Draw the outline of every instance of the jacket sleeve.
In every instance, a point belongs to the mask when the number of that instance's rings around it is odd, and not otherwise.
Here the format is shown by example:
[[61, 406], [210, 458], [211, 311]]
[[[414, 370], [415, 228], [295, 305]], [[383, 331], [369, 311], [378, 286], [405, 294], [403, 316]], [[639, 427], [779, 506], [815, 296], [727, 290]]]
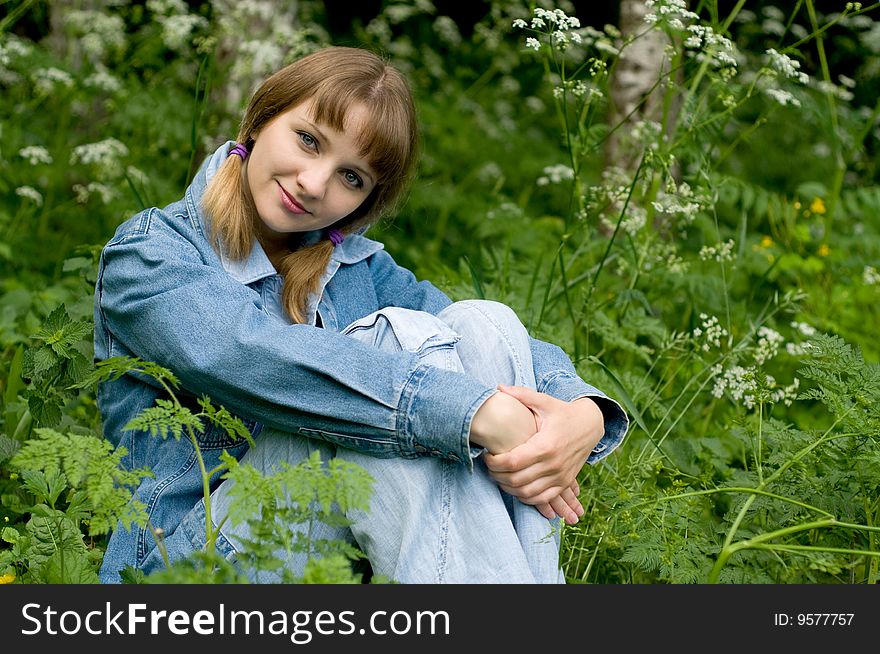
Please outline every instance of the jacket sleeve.
[[[598, 389], [584, 382], [578, 375], [571, 361], [564, 351], [558, 346], [530, 337], [534, 371], [538, 391], [568, 402], [588, 396], [599, 406], [604, 418], [605, 434], [587, 459], [587, 463], [595, 463], [605, 457], [621, 444], [629, 428], [629, 419], [620, 404]], [[427, 281], [418, 281], [411, 271], [396, 264], [391, 256], [383, 250], [375, 254], [371, 262], [380, 306], [397, 306], [430, 312], [435, 315], [452, 302], [446, 295]]]
[[103, 250], [96, 293], [102, 317], [114, 339], [118, 339], [128, 351], [173, 370], [187, 390], [198, 394], [205, 393], [230, 410], [281, 430], [320, 438], [379, 457], [437, 456], [470, 463], [468, 441], [471, 419], [483, 402], [496, 391], [463, 374], [422, 364], [415, 354], [383, 352], [333, 331], [300, 324], [286, 325], [264, 312], [260, 294], [229, 277], [220, 267], [208, 265], [202, 253], [169, 221], [155, 218], [156, 208], [144, 214], [137, 227], [120, 233]]

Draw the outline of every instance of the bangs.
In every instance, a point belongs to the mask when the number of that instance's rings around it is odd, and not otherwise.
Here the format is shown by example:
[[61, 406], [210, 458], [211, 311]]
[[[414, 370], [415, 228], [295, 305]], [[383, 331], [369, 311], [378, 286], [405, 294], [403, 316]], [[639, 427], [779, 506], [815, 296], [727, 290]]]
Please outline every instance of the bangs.
[[417, 136], [411, 117], [401, 106], [400, 102], [386, 92], [378, 92], [378, 85], [365, 86], [364, 81], [351, 79], [341, 80], [332, 76], [324, 80], [315, 90], [312, 107], [314, 121], [326, 124], [338, 131], [346, 129], [346, 119], [352, 106], [360, 104], [366, 108], [368, 117], [356, 136], [356, 142], [361, 156], [367, 161], [378, 177], [377, 183], [385, 185], [399, 180], [407, 175], [414, 157], [414, 146]]

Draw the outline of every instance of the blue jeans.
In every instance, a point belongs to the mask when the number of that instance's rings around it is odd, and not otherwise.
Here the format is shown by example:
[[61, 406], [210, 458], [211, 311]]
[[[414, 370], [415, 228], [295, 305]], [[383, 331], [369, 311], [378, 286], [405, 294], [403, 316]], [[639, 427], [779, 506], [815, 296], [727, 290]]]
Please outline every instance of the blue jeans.
[[[342, 539], [353, 543], [366, 553], [374, 572], [402, 583], [565, 583], [559, 564], [559, 519], [547, 520], [536, 509], [501, 491], [487, 472], [478, 449], [472, 447], [473, 471], [461, 464], [430, 456], [415, 459], [377, 458], [312, 439], [264, 428], [241, 462], [270, 475], [282, 461], [294, 466], [319, 449], [323, 461], [336, 456], [364, 467], [375, 480], [369, 511], [349, 511], [350, 528], [332, 528], [319, 522], [319, 532], [312, 531], [312, 539]], [[431, 365], [467, 373], [490, 385], [501, 383], [536, 388], [528, 334], [514, 312], [500, 302], [471, 300], [452, 304], [437, 315], [394, 307], [383, 309], [349, 325], [343, 333], [381, 349], [411, 351]], [[242, 537], [248, 535], [248, 524], [223, 523], [217, 549], [233, 560]], [[218, 525], [229, 510], [231, 481], [225, 481], [212, 494], [212, 521]], [[195, 530], [204, 524], [204, 505], [200, 502], [181, 526]], [[293, 553], [285, 562], [297, 574], [302, 572], [306, 555]], [[251, 580], [264, 583], [278, 580], [274, 573], [258, 572]]]

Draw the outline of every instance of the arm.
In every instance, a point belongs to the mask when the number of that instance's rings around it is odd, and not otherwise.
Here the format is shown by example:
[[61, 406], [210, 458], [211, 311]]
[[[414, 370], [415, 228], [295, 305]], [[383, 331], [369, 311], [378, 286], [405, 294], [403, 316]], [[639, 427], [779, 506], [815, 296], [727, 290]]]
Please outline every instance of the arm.
[[[620, 445], [628, 429], [628, 418], [618, 403], [608, 397], [600, 390], [584, 382], [578, 375], [571, 361], [562, 349], [555, 345], [536, 339], [530, 339], [537, 390], [565, 402], [572, 402], [584, 398], [590, 398], [601, 411], [604, 430], [594, 448], [590, 449], [581, 462], [596, 463]], [[425, 311], [436, 314], [452, 302], [448, 297], [427, 281], [418, 281], [412, 272], [396, 264], [388, 253], [381, 251], [372, 256], [371, 263], [377, 290], [383, 292], [379, 297], [380, 305], [398, 306]], [[498, 453], [505, 450], [493, 451], [490, 447], [489, 452]]]
[[261, 295], [230, 278], [220, 267], [206, 264], [211, 249], [200, 250], [183, 231], [154, 208], [111, 241], [102, 254], [97, 293], [102, 320], [128, 351], [171, 369], [190, 392], [206, 393], [231, 410], [281, 430], [320, 438], [379, 457], [413, 457], [428, 454], [470, 463], [468, 436], [473, 415], [494, 390], [463, 374], [420, 364], [413, 353], [386, 353], [334, 332], [305, 325], [285, 325], [263, 312]]

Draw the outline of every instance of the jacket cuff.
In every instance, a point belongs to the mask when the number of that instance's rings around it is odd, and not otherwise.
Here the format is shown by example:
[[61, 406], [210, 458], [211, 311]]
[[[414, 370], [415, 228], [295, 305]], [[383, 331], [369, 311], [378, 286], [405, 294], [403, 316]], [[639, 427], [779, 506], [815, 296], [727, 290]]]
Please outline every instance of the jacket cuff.
[[476, 412], [489, 397], [497, 392], [468, 375], [428, 365], [419, 365], [413, 372], [403, 390], [399, 406], [397, 430], [403, 441], [403, 447], [422, 456], [435, 456], [472, 466], [472, 453], [469, 440], [471, 422]]
[[564, 401], [570, 402], [585, 397], [591, 398], [599, 407], [603, 415], [605, 433], [587, 459], [587, 463], [593, 464], [606, 457], [623, 442], [629, 426], [629, 418], [619, 403], [610, 398], [601, 391], [585, 382], [575, 375], [561, 373], [542, 381], [542, 386], [536, 390], [550, 395]]

